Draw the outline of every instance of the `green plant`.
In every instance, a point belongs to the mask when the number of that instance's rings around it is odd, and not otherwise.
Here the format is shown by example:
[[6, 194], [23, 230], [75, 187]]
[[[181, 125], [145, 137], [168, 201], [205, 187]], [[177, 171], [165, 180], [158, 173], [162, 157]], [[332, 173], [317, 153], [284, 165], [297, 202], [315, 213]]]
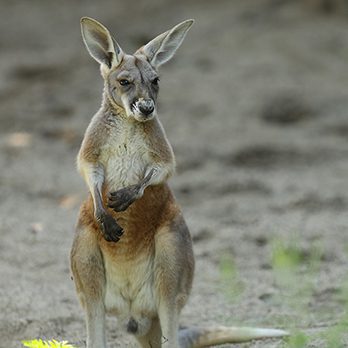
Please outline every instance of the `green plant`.
[[[299, 243], [295, 240], [286, 242], [278, 240], [273, 242], [272, 255], [272, 266], [274, 273], [276, 283], [281, 291], [280, 295], [282, 303], [292, 310], [292, 315], [287, 320], [287, 325], [291, 335], [282, 346], [285, 348], [305, 348], [310, 346], [313, 341], [320, 341], [320, 347], [327, 348], [342, 348], [346, 347], [343, 335], [347, 332], [348, 314], [338, 319], [338, 323], [331, 327], [325, 329], [319, 333], [308, 335], [304, 332], [298, 329], [299, 325], [307, 326], [311, 321], [312, 310], [309, 305], [313, 298], [316, 280], [320, 271], [323, 252], [322, 248], [318, 245], [312, 245], [309, 250], [304, 250], [299, 247]], [[348, 309], [348, 283], [342, 283], [341, 288], [342, 300], [344, 307]]]
[[219, 266], [220, 272], [220, 283], [222, 290], [225, 294], [231, 301], [235, 301], [238, 296], [241, 295], [245, 288], [245, 286], [240, 279], [238, 271], [232, 256], [228, 254], [225, 254], [221, 257]]
[[310, 340], [309, 336], [304, 333], [300, 331], [293, 331], [290, 336], [286, 341], [284, 344], [284, 347], [287, 348], [305, 348], [309, 342]]
[[[337, 300], [343, 305], [341, 314], [337, 313], [336, 324], [311, 333], [307, 334], [302, 328], [312, 327], [315, 314], [311, 305], [315, 299], [316, 288], [319, 274], [322, 270], [323, 250], [318, 241], [305, 249], [300, 243], [301, 238], [294, 238], [290, 240], [273, 240], [271, 247], [271, 263], [275, 284], [278, 288], [278, 293], [273, 297], [273, 301], [284, 309], [286, 313], [273, 318], [272, 324], [276, 322], [287, 329], [291, 333], [289, 337], [280, 342], [280, 348], [306, 348], [313, 347], [332, 348], [342, 348], [347, 347], [348, 318], [348, 281], [339, 281], [336, 285], [339, 297]], [[223, 254], [219, 263], [221, 289], [230, 300], [234, 301], [243, 292], [245, 285], [240, 279], [238, 269], [232, 255]]]

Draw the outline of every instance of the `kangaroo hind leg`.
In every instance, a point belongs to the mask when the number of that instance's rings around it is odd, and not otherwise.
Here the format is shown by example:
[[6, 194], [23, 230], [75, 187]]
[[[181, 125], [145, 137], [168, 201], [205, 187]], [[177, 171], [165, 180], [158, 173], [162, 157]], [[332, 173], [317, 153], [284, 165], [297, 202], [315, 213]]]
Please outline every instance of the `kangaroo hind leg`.
[[78, 296], [85, 313], [87, 333], [87, 348], [106, 348], [105, 331], [105, 316], [104, 299], [105, 277], [103, 261], [100, 249], [97, 243], [96, 234], [91, 226], [82, 226], [79, 223], [71, 252], [71, 268]]
[[162, 347], [175, 348], [179, 348], [178, 332], [179, 326], [179, 315], [188, 298], [191, 288], [193, 271], [194, 265], [191, 241], [186, 225], [179, 211], [175, 218], [171, 221], [170, 225], [165, 226], [159, 230], [156, 236], [155, 276], [155, 280], [158, 303], [158, 314], [162, 331], [163, 338], [166, 342]]

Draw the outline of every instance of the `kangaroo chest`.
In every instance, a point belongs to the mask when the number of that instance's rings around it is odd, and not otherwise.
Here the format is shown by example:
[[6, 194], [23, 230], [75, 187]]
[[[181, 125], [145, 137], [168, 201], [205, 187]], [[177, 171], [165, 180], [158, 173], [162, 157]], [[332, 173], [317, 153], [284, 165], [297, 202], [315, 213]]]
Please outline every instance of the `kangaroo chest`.
[[103, 164], [105, 173], [105, 182], [109, 189], [110, 190], [115, 190], [138, 183], [143, 178], [146, 168], [151, 164], [151, 160], [150, 156], [151, 150], [139, 126], [138, 127], [134, 125], [121, 130], [117, 129], [116, 127], [111, 129], [107, 140], [101, 149], [100, 162]]

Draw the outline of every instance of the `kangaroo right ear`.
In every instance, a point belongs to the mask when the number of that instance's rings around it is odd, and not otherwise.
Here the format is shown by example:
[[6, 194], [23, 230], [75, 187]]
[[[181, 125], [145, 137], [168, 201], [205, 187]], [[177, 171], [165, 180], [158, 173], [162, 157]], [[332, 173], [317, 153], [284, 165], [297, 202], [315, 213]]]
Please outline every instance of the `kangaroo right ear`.
[[191, 19], [180, 23], [171, 29], [159, 35], [144, 46], [139, 49], [136, 53], [141, 53], [145, 55], [153, 66], [158, 67], [166, 62], [172, 58], [176, 51], [182, 43], [188, 31], [194, 22], [195, 21]]
[[87, 49], [90, 54], [95, 60], [101, 64], [105, 64], [109, 69], [113, 66], [117, 66], [121, 61], [124, 53], [120, 47], [117, 43], [112, 37], [109, 32], [102, 24], [95, 20], [91, 18], [87, 17], [82, 17], [80, 23], [81, 21], [81, 29], [83, 40]]

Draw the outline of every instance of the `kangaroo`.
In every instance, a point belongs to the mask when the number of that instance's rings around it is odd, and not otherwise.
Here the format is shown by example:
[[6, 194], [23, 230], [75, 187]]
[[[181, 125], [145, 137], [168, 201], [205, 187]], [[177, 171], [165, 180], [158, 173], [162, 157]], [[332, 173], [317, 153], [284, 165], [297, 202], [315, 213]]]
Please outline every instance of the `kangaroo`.
[[125, 53], [103, 25], [93, 19], [84, 17], [81, 22], [83, 40], [91, 56], [99, 63], [104, 81], [104, 90], [101, 108], [94, 116], [86, 131], [78, 156], [78, 168], [88, 186], [90, 195], [83, 203], [80, 209], [75, 236], [71, 252], [71, 269], [78, 297], [85, 312], [88, 348], [106, 348], [105, 327], [105, 312], [116, 315], [120, 326], [135, 337], [141, 347], [152, 348], [177, 348], [202, 347], [230, 342], [241, 342], [253, 339], [286, 336], [286, 331], [270, 329], [221, 327], [207, 328], [179, 329], [179, 315], [190, 294], [194, 270], [194, 260], [191, 238], [180, 209], [167, 183], [167, 179], [174, 173], [175, 165], [174, 153], [157, 116], [156, 100], [159, 88], [158, 68], [172, 58], [194, 21], [186, 20], [158, 36], [131, 55]]

